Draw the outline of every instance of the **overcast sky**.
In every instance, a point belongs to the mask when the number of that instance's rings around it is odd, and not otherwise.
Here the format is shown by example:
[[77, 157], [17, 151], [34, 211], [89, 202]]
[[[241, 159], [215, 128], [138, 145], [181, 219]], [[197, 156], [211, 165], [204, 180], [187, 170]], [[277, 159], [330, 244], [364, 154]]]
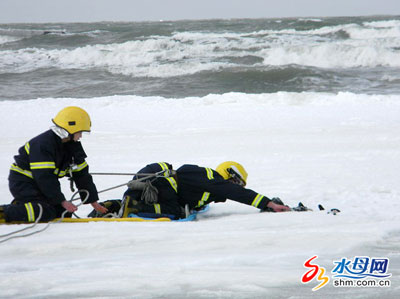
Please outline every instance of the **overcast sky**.
[[222, 18], [259, 18], [321, 16], [349, 16], [389, 14], [394, 15], [400, 15], [400, 0], [197, 0], [82, 0], [0, 0], [0, 23], [55, 22], [83, 22], [106, 21], [125, 21], [199, 19]]

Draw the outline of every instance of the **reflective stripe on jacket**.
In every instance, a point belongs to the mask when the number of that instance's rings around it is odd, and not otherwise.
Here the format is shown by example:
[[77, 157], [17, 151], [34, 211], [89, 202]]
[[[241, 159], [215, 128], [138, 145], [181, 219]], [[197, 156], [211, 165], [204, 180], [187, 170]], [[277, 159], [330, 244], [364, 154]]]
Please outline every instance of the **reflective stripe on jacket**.
[[66, 199], [61, 191], [60, 183], [58, 179], [68, 174], [69, 177], [70, 165], [75, 165], [71, 170], [74, 181], [79, 189], [85, 189], [89, 191], [90, 196], [87, 202], [93, 202], [98, 200], [97, 190], [89, 173], [88, 165], [85, 160], [86, 155], [80, 142], [76, 142], [70, 141], [63, 144], [61, 140], [53, 131], [49, 130], [32, 139], [19, 149], [18, 155], [14, 156], [15, 162], [11, 165], [9, 179], [13, 181], [27, 181], [34, 180], [39, 190], [51, 204], [59, 204]]
[[177, 169], [178, 194], [181, 205], [189, 204], [190, 209], [200, 207], [211, 202], [223, 202], [229, 199], [261, 209], [265, 208], [270, 200], [265, 196], [254, 191], [243, 187], [226, 180], [216, 171], [210, 168], [206, 168], [193, 165], [186, 164]]

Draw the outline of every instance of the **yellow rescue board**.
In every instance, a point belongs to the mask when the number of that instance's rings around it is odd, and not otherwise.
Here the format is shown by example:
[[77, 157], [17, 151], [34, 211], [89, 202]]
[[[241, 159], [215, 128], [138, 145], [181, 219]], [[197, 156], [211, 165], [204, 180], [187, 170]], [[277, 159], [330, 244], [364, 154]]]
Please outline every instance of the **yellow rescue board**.
[[[137, 218], [65, 218], [61, 220], [60, 218], [57, 218], [50, 222], [57, 222], [59, 221], [63, 223], [78, 223], [99, 222], [165, 222], [170, 221], [172, 220], [166, 217], [162, 217], [164, 218], [147, 219]], [[32, 222], [20, 222], [22, 221], [14, 222], [10, 222], [6, 223], [4, 219], [0, 219], [0, 224], [32, 224]]]
[[[164, 218], [147, 219], [137, 218], [65, 218], [60, 222], [75, 223], [98, 222], [157, 222], [170, 221], [172, 220], [166, 217], [162, 217]], [[53, 221], [55, 222], [61, 220], [58, 218]]]

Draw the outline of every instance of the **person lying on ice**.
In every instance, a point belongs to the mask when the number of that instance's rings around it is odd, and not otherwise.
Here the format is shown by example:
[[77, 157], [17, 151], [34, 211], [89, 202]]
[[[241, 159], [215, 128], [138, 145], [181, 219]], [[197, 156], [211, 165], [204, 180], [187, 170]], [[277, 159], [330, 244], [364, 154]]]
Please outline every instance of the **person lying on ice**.
[[[265, 196], [250, 189], [245, 188], [247, 181], [247, 173], [241, 164], [232, 161], [228, 161], [220, 164], [215, 170], [195, 165], [186, 164], [177, 169], [174, 175], [169, 177], [153, 179], [148, 186], [137, 187], [136, 177], [127, 185], [131, 188], [124, 193], [122, 207], [111, 202], [105, 203], [106, 207], [114, 204], [114, 209], [120, 210], [119, 217], [125, 217], [129, 214], [151, 213], [162, 216], [163, 214], [172, 215], [176, 218], [182, 218], [182, 210], [186, 205], [190, 210], [199, 209], [212, 202], [224, 202], [228, 199], [248, 205], [254, 206], [262, 211], [275, 212], [289, 211], [291, 209], [286, 206], [279, 200], [272, 200]], [[172, 165], [165, 163], [155, 163], [148, 165], [139, 172], [145, 173], [146, 172], [154, 173], [162, 170], [172, 170]], [[94, 211], [89, 216], [94, 217], [102, 216]], [[144, 188], [147, 194], [147, 198], [143, 191], [139, 188]]]
[[[71, 176], [77, 187], [89, 191], [89, 196], [85, 203], [90, 203], [95, 210], [103, 214], [108, 210], [100, 205], [96, 187], [88, 170], [88, 165], [85, 160], [86, 155], [79, 140], [83, 131], [90, 132], [91, 126], [90, 118], [86, 111], [78, 107], [71, 106], [61, 110], [52, 121], [55, 125], [49, 130], [33, 138], [19, 149], [19, 153], [14, 157], [15, 161], [11, 166], [9, 177], [9, 188], [14, 198], [11, 204], [0, 206], [0, 218], [4, 218], [6, 222], [18, 221], [29, 222], [35, 222], [42, 211], [40, 221], [48, 221], [61, 216], [66, 209], [69, 213], [66, 217], [71, 217], [71, 213], [76, 211], [77, 207], [66, 199], [62, 192], [58, 179], [66, 175]], [[80, 198], [87, 196], [83, 191]]]

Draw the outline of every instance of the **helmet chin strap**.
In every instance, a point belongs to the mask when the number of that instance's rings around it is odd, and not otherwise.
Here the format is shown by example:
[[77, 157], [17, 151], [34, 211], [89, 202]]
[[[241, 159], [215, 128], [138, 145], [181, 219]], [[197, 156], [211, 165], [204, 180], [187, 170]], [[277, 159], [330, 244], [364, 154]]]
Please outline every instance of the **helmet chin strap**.
[[243, 187], [246, 185], [246, 184], [241, 175], [240, 174], [239, 170], [234, 166], [232, 165], [231, 167], [227, 169], [227, 173], [228, 172], [230, 176], [229, 180], [234, 183]]

